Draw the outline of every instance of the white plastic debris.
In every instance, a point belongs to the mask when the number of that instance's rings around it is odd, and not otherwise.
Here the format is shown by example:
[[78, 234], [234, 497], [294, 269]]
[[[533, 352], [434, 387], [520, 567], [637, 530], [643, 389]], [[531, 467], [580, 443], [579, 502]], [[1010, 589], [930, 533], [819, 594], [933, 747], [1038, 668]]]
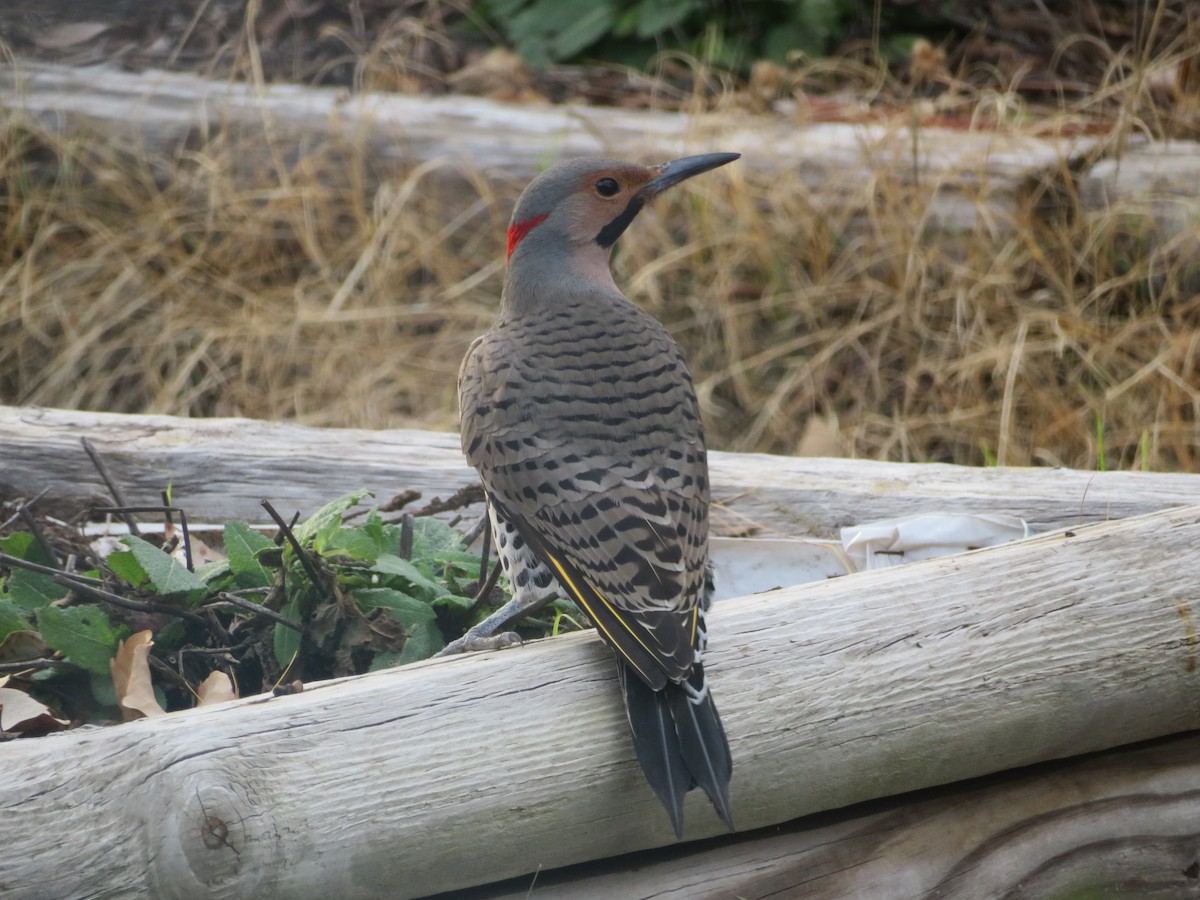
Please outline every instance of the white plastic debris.
[[842, 544], [856, 571], [887, 567], [928, 558], [950, 555], [984, 547], [988, 547], [1027, 537], [1031, 534], [1028, 524], [1020, 517], [998, 514], [961, 514], [938, 513], [919, 515], [852, 526], [841, 529]]
[[853, 568], [839, 542], [834, 540], [730, 538], [712, 537], [710, 541], [710, 555], [716, 570], [714, 600], [759, 593], [774, 589], [848, 574]]

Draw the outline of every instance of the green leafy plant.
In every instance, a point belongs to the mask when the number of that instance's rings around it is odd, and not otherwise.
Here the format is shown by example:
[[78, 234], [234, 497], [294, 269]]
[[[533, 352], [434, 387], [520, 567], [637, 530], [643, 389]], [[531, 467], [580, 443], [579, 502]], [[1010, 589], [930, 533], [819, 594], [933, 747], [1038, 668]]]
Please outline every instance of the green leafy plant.
[[869, 5], [848, 0], [800, 0], [723, 5], [697, 0], [490, 0], [477, 10], [501, 32], [528, 63], [538, 66], [575, 60], [584, 56], [643, 67], [659, 52], [682, 52], [705, 63], [730, 68], [742, 68], [759, 58], [783, 62], [795, 51], [816, 57], [832, 50], [846, 21], [872, 11]]
[[[168, 709], [191, 705], [197, 686], [216, 669], [226, 672], [244, 693], [257, 693], [287, 678], [312, 680], [350, 675], [429, 658], [484, 617], [504, 598], [497, 588], [480, 597], [481, 557], [465, 548], [462, 535], [442, 521], [424, 515], [387, 523], [377, 508], [362, 508], [371, 495], [363, 489], [336, 499], [293, 528], [283, 527], [277, 540], [241, 521], [227, 522], [222, 533], [225, 558], [189, 568], [168, 550], [133, 534], [88, 572], [59, 571], [51, 551], [30, 532], [17, 531], [0, 538], [0, 662], [12, 662], [30, 693], [74, 717], [89, 720], [115, 718], [120, 697], [110, 667], [120, 643], [135, 632], [153, 639], [151, 655], [156, 691]], [[543, 636], [578, 623], [578, 612], [565, 601], [552, 607], [550, 620], [522, 625], [528, 636]]]

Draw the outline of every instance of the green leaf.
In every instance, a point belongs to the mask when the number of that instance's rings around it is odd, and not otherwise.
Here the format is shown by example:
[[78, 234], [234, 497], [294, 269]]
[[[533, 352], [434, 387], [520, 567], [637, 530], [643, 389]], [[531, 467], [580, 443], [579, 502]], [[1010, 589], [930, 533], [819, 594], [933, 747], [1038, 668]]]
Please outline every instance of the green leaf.
[[411, 628], [406, 628], [408, 636], [401, 651], [380, 653], [375, 656], [369, 668], [370, 671], [393, 667], [429, 658], [444, 648], [445, 642], [435, 624], [419, 623]]
[[637, 9], [638, 17], [636, 33], [639, 38], [655, 37], [660, 33], [681, 24], [699, 5], [695, 0], [642, 0]]
[[277, 547], [272, 540], [259, 532], [254, 530], [246, 523], [238, 521], [229, 521], [224, 528], [223, 537], [229, 564], [238, 585], [242, 587], [268, 587], [274, 582], [274, 574], [260, 560], [259, 553], [266, 550], [273, 550]]
[[481, 564], [481, 559], [479, 555], [464, 550], [443, 550], [435, 554], [431, 559], [434, 563], [445, 567], [446, 570], [473, 578], [478, 575]]
[[577, 55], [603, 37], [610, 29], [615, 18], [615, 12], [612, 6], [591, 0], [582, 14], [551, 38], [550, 51], [557, 60], [565, 60]]
[[353, 598], [363, 609], [380, 608], [387, 609], [400, 621], [407, 626], [414, 623], [436, 621], [435, 611], [429, 604], [393, 588], [361, 588], [350, 592]]
[[55, 601], [65, 597], [69, 589], [56, 583], [51, 576], [14, 567], [7, 585], [7, 594], [16, 605], [27, 611], [32, 611], [46, 606]]
[[112, 572], [133, 588], [138, 588], [147, 582], [148, 578], [145, 570], [134, 554], [130, 551], [114, 551], [106, 558], [105, 563]]
[[190, 571], [162, 550], [136, 536], [130, 535], [121, 539], [127, 545], [146, 574], [150, 584], [158, 595], [167, 596], [185, 594], [190, 599], [198, 599], [207, 594], [207, 586], [202, 578]]
[[441, 553], [447, 551], [460, 551], [465, 549], [461, 534], [442, 521], [427, 517], [421, 517], [414, 519], [412, 559], [417, 560], [433, 560]]
[[[14, 566], [5, 586], [4, 594], [25, 611], [35, 610], [66, 596], [69, 590], [55, 583], [52, 576], [34, 572]], [[54, 562], [33, 535], [27, 532], [15, 532], [0, 539], [0, 551], [29, 562], [52, 566]]]
[[39, 610], [36, 615], [37, 626], [48, 646], [63, 653], [70, 661], [97, 675], [106, 675], [110, 673], [109, 662], [115, 654], [118, 642], [128, 634], [127, 628], [113, 626], [102, 609], [95, 606], [75, 606], [67, 608], [46, 607]]
[[0, 599], [0, 640], [4, 639], [7, 635], [15, 631], [29, 630], [31, 626], [29, 619], [23, 614], [21, 609], [11, 600]]
[[4, 537], [0, 537], [0, 551], [12, 556], [20, 558], [29, 562], [34, 562], [45, 565], [49, 565], [53, 562], [31, 533], [18, 531]]
[[206, 594], [210, 594], [217, 590], [223, 589], [229, 585], [223, 583], [232, 578], [232, 569], [227, 560], [216, 560], [204, 563], [196, 567], [195, 574], [206, 586]]
[[100, 706], [111, 707], [118, 705], [114, 684], [111, 675], [111, 669], [106, 669], [105, 673], [95, 672], [89, 672], [91, 689], [94, 698]]
[[338, 551], [355, 559], [373, 561], [383, 552], [394, 552], [399, 547], [401, 536], [401, 527], [394, 525], [385, 525], [376, 513], [372, 512], [363, 524], [355, 527], [340, 527], [330, 537], [324, 549], [326, 553]]
[[[390, 659], [392, 666], [427, 658], [446, 646], [437, 624], [436, 612], [430, 605], [393, 589], [383, 588], [354, 590], [351, 595], [360, 606], [366, 608], [383, 608], [403, 625], [407, 636], [404, 647], [399, 654], [379, 654]], [[386, 667], [387, 663], [376, 665], [373, 661], [372, 669]]]
[[430, 599], [448, 593], [446, 588], [423, 573], [412, 563], [393, 554], [386, 553], [381, 555], [371, 567], [371, 571], [384, 575], [398, 578], [418, 592], [425, 595]]
[[341, 526], [343, 514], [361, 503], [366, 498], [374, 495], [366, 489], [359, 489], [331, 502], [316, 512], [307, 520], [295, 529], [295, 537], [302, 546], [312, 546], [318, 553], [322, 551], [325, 539], [332, 535]]
[[[274, 630], [273, 640], [275, 657], [281, 668], [286, 670], [298, 653], [302, 637], [301, 633], [277, 623]], [[280, 614], [292, 621], [299, 623], [299, 612], [300, 598], [292, 598], [279, 610]]]

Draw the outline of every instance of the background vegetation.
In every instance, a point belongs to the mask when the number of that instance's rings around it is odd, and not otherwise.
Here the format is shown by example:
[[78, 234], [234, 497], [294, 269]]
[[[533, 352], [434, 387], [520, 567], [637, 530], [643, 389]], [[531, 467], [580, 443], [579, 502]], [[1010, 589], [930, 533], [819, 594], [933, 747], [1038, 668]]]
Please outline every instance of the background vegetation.
[[[692, 361], [714, 447], [789, 453], [804, 449], [888, 459], [1097, 467], [1196, 468], [1200, 388], [1194, 335], [1200, 303], [1190, 234], [1159, 232], [1151, 219], [1087, 210], [1064, 173], [1064, 189], [1052, 195], [1037, 186], [999, 228], [982, 185], [980, 225], [964, 233], [929, 228], [936, 186], [909, 183], [885, 167], [846, 187], [844, 205], [820, 208], [800, 176], [764, 180], [744, 166], [666, 199], [617, 253], [618, 282], [673, 329]], [[315, 155], [262, 171], [250, 190], [235, 147], [220, 137], [166, 159], [142, 159], [135, 148], [49, 132], [18, 116], [0, 117], [0, 402], [200, 416], [233, 414], [325, 425], [456, 428], [454, 376], [468, 341], [490, 324], [501, 287], [503, 232], [516, 187], [468, 174], [452, 202], [427, 187], [428, 172], [400, 172], [374, 196], [363, 189], [372, 176]], [[174, 42], [151, 44], [115, 24], [92, 41], [52, 51], [8, 28], [14, 50], [70, 58], [127, 45], [126, 61], [147, 58], [234, 76], [287, 78], [417, 90], [444, 90], [493, 43], [510, 44], [528, 56], [522, 89], [544, 99], [612, 97], [613, 66], [536, 67], [539, 62], [659, 54], [623, 102], [739, 109], [798, 119], [823, 98], [845, 116], [901, 117], [916, 105], [952, 121], [1013, 132], [1190, 135], [1196, 119], [1180, 113], [1178, 75], [1194, 64], [1197, 26], [1183, 5], [1090, 4], [1051, 20], [1038, 4], [885, 4], [820, 1], [715, 5], [690, 1], [588, 3], [606, 27], [550, 43], [548, 0], [493, 0], [477, 6], [363, 3], [354, 22], [324, 7], [281, 19], [274, 4], [214, 3]], [[371, 240], [380, 248], [357, 290], [331, 303]], [[404, 214], [383, 225], [389, 202], [409, 195]]]

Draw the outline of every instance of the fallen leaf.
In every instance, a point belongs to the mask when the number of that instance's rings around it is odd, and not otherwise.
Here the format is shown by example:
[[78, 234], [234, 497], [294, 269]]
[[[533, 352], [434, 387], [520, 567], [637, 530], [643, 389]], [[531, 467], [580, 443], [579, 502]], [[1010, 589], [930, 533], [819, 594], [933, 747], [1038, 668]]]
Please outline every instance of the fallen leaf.
[[[192, 560], [193, 569], [201, 565], [212, 562], [223, 561], [227, 559], [225, 554], [209, 546], [192, 532], [189, 536], [189, 544]], [[187, 561], [184, 544], [181, 535], [170, 554], [178, 563], [186, 565]], [[164, 545], [169, 545], [173, 536], [180, 530], [172, 522], [168, 522], [163, 526]]]
[[148, 659], [153, 643], [151, 630], [142, 630], [119, 644], [116, 654], [110, 664], [116, 695], [125, 720], [166, 714], [154, 695]]
[[9, 633], [0, 643], [0, 662], [9, 663], [37, 659], [48, 654], [49, 650], [39, 633], [26, 630], [17, 630]]
[[228, 675], [222, 671], [214, 670], [199, 687], [197, 693], [199, 706], [209, 705], [238, 699], [236, 691]]
[[69, 723], [65, 720], [53, 716], [49, 708], [22, 691], [0, 686], [0, 731], [5, 733], [56, 730], [66, 727]]

